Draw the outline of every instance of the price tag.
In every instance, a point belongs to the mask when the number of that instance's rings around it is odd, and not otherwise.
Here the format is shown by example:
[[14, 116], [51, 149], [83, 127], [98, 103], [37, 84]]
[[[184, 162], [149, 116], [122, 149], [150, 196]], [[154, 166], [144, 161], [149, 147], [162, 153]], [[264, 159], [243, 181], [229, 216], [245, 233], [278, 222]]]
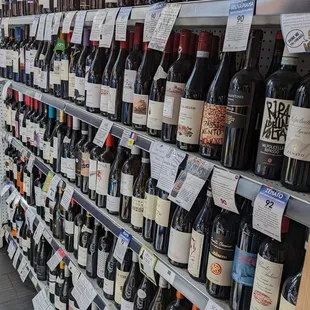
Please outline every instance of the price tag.
[[49, 269], [53, 271], [59, 264], [63, 259], [65, 256], [65, 254], [62, 248], [59, 248], [49, 260], [48, 259], [47, 265], [49, 268]]
[[50, 200], [55, 201], [56, 191], [57, 193], [57, 187], [59, 183], [61, 180], [59, 176], [58, 175], [54, 175], [53, 179], [51, 180], [49, 188], [47, 192], [47, 198], [52, 199]]
[[70, 29], [72, 21], [74, 17], [77, 12], [78, 11], [71, 11], [69, 12], [65, 15], [65, 16], [62, 27], [62, 32], [67, 34], [68, 33], [70, 32]]
[[75, 286], [79, 278], [81, 273], [80, 272], [72, 262], [73, 261], [70, 261], [68, 267], [72, 275], [72, 280], [73, 286]]
[[9, 37], [9, 18], [3, 18], [2, 20], [2, 24], [4, 27], [4, 33], [5, 37]]
[[11, 186], [11, 184], [8, 184], [4, 185], [4, 186], [1, 191], [0, 196], [3, 197], [10, 188]]
[[22, 282], [26, 282], [25, 281], [30, 271], [29, 267], [27, 266], [25, 266], [25, 267], [20, 274], [20, 279], [21, 277]]
[[118, 262], [122, 264], [125, 255], [129, 244], [131, 240], [132, 236], [123, 229], [121, 229], [115, 248], [113, 255]]
[[36, 15], [35, 17], [34, 15], [34, 19], [31, 25], [30, 32], [29, 36], [31, 37], [35, 37], [36, 35], [39, 22], [40, 19], [40, 15]]
[[71, 43], [80, 44], [81, 44], [82, 40], [83, 29], [84, 27], [84, 23], [87, 12], [86, 10], [81, 10], [83, 11], [78, 11], [77, 16], [76, 14], [75, 24], [71, 40]]
[[8, 251], [8, 255], [10, 259], [12, 259], [15, 253], [17, 247], [14, 241], [12, 240], [11, 239], [7, 250]]
[[50, 186], [51, 180], [53, 179], [54, 175], [55, 174], [51, 171], [49, 171], [47, 175], [43, 186], [42, 189], [43, 192], [47, 192]]
[[5, 100], [6, 100], [7, 96], [7, 91], [10, 86], [12, 83], [11, 79], [10, 81], [9, 79], [4, 85], [2, 91], [2, 99]]
[[154, 272], [156, 263], [157, 263], [157, 257], [153, 254], [149, 250], [144, 247], [141, 247], [139, 254], [139, 264], [140, 270], [142, 273], [144, 275], [151, 281], [156, 285], [157, 285]]
[[218, 305], [209, 298], [208, 302], [206, 306], [205, 310], [223, 310], [223, 308]]
[[40, 18], [37, 32], [36, 36], [36, 40], [42, 41], [44, 40], [44, 36], [45, 24], [47, 15], [46, 14], [42, 14], [41, 16], [40, 14]]
[[127, 29], [127, 25], [130, 13], [131, 13], [132, 7], [122, 7], [119, 12], [116, 22], [115, 40], [120, 41], [126, 41]]
[[110, 132], [113, 125], [113, 122], [110, 121], [106, 119], [103, 119], [99, 128], [93, 141], [93, 143], [101, 147], [104, 145], [108, 135]]
[[52, 31], [53, 21], [54, 17], [54, 13], [50, 13], [52, 14], [48, 14], [46, 20], [44, 36], [44, 40], [47, 41], [51, 41]]
[[30, 208], [29, 207], [26, 211], [26, 221], [27, 225], [32, 233], [33, 233], [33, 224], [35, 220], [36, 216]]
[[42, 93], [36, 92], [35, 93], [34, 99], [39, 100], [37, 101], [41, 101], [42, 95]]
[[6, 201], [6, 202], [9, 206], [13, 201], [19, 194], [17, 189], [15, 188], [14, 190], [9, 196]]
[[31, 280], [33, 284], [33, 286], [37, 289], [38, 282], [37, 281], [34, 275], [32, 274]]
[[48, 289], [42, 289], [32, 300], [34, 310], [51, 310], [55, 309], [53, 305], [51, 303], [49, 299], [49, 296]]
[[168, 267], [165, 264], [158, 260], [155, 267], [155, 271], [167, 281], [173, 286], [174, 284], [175, 276], [176, 276], [174, 272]]
[[66, 184], [66, 187], [64, 193], [62, 197], [61, 204], [64, 208], [66, 210], [70, 209], [69, 208], [70, 203], [74, 192], [74, 188], [69, 185], [70, 184]]
[[147, 42], [151, 41], [152, 36], [155, 30], [158, 20], [160, 16], [161, 12], [165, 5], [165, 2], [159, 2], [149, 7], [145, 17], [144, 25], [143, 38], [143, 42]]
[[181, 3], [168, 3], [164, 8], [162, 11], [158, 21], [151, 40], [148, 47], [163, 52], [165, 48], [168, 39], [170, 35], [181, 7]]
[[114, 33], [115, 22], [117, 14], [118, 14], [119, 8], [109, 8], [108, 11], [105, 22], [102, 27], [101, 31], [101, 35], [99, 43], [99, 47], [101, 47], [110, 48], [112, 40]]
[[18, 249], [16, 249], [12, 264], [15, 269], [16, 269], [17, 263], [19, 258], [21, 254], [21, 251], [19, 247], [16, 248]]
[[223, 50], [225, 52], [230, 52], [245, 51], [247, 47], [248, 40], [254, 12], [255, 5], [255, 1], [249, 0], [231, 0], [230, 5], [229, 14], [226, 28], [225, 35]]
[[90, 36], [90, 41], [99, 41], [100, 39], [100, 34], [103, 23], [105, 20], [107, 14], [107, 10], [106, 9], [102, 9], [97, 11], [93, 21]]
[[253, 207], [253, 228], [263, 233], [268, 236], [281, 242], [281, 227], [283, 215], [290, 196], [285, 193], [266, 186], [262, 185], [260, 190], [258, 194], [255, 199]]
[[178, 150], [173, 147], [170, 147], [169, 151], [165, 154], [165, 157], [163, 161], [157, 185], [159, 188], [169, 193], [170, 194], [174, 186], [175, 181], [177, 174], [179, 166], [185, 158], [186, 156], [187, 155], [183, 152]]
[[131, 130], [124, 129], [122, 135], [120, 143], [120, 145], [124, 147], [131, 148], [131, 147], [134, 143], [137, 137], [137, 134], [133, 132], [129, 131]]
[[238, 183], [240, 176], [237, 174], [232, 173], [215, 167], [213, 173], [211, 181], [212, 193], [215, 205], [232, 212], [239, 214], [236, 204], [235, 199], [235, 194]]
[[47, 242], [50, 244], [52, 243], [53, 238], [50, 232], [49, 232], [45, 229], [43, 233], [43, 235]]
[[35, 158], [35, 157], [31, 152], [31, 154], [28, 161], [27, 168], [28, 171], [32, 172], [33, 167]]
[[21, 261], [17, 270], [19, 274], [20, 276], [22, 271], [26, 266], [27, 264], [27, 260], [25, 256], [22, 256], [22, 257]]
[[39, 226], [38, 224], [36, 231], [34, 233], [33, 238], [35, 242], [35, 244], [38, 244], [40, 240], [41, 236], [42, 238], [43, 233], [45, 230], [45, 225], [41, 222], [39, 222]]
[[168, 145], [160, 142], [154, 141], [156, 142], [153, 142], [150, 148], [150, 152], [151, 172], [151, 177], [154, 179], [158, 180], [160, 173], [162, 164], [164, 159], [170, 148]]
[[62, 12], [57, 12], [59, 13], [55, 13], [54, 17], [54, 21], [52, 29], [52, 35], [58, 35], [59, 28], [60, 24], [63, 14]]

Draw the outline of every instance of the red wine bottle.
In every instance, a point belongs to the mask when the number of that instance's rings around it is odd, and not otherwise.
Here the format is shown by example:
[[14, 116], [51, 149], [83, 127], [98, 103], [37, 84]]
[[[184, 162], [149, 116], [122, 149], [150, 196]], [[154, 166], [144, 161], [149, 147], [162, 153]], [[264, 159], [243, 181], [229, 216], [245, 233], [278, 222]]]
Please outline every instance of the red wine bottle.
[[[82, 122], [81, 129], [81, 136], [80, 140], [76, 143], [75, 148], [75, 185], [80, 188], [81, 186], [81, 172], [82, 156], [82, 152], [81, 150], [83, 146], [87, 141], [88, 137], [88, 126], [86, 123]], [[85, 175], [86, 173], [88, 171], [85, 171]]]
[[178, 53], [180, 41], [180, 33], [175, 32], [173, 36], [173, 47], [171, 63], [173, 63], [177, 60], [178, 56]]
[[158, 288], [156, 294], [153, 299], [149, 307], [149, 310], [165, 310], [167, 307], [169, 303], [169, 294], [168, 283], [164, 278], [160, 276]]
[[201, 31], [199, 36], [196, 60], [194, 68], [188, 81], [187, 82], [182, 95], [178, 121], [177, 142], [177, 146], [181, 149], [186, 151], [197, 152], [199, 148], [199, 138], [201, 122], [202, 119], [204, 102], [206, 94], [210, 81], [209, 74], [210, 76], [209, 53], [208, 51], [211, 37], [207, 31]]
[[73, 253], [74, 251], [74, 219], [78, 212], [78, 210], [76, 202], [72, 199], [71, 199], [68, 210], [65, 213], [64, 231], [65, 231], [64, 235], [65, 239], [65, 248], [67, 252]]
[[297, 275], [289, 277], [284, 283], [283, 285], [282, 292], [280, 299], [280, 301], [279, 310], [292, 309], [296, 309], [295, 306], [297, 305], [297, 301], [300, 284], [302, 274], [300, 271]]
[[95, 222], [94, 229], [90, 238], [87, 245], [87, 254], [86, 269], [86, 273], [88, 277], [92, 278], [96, 278], [97, 274], [97, 269], [98, 249], [98, 243], [99, 237], [101, 233], [101, 225], [96, 219]]
[[144, 277], [135, 296], [134, 301], [133, 309], [136, 310], [147, 310], [155, 295], [156, 291], [155, 292], [155, 287], [151, 281], [146, 278], [148, 277]]

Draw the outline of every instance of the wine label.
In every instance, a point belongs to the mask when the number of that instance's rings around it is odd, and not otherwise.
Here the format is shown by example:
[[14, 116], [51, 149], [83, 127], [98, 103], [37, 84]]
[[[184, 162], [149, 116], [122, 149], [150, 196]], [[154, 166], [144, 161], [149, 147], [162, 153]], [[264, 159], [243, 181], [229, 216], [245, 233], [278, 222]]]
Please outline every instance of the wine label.
[[67, 304], [60, 301], [59, 302], [59, 306], [58, 310], [67, 310]]
[[48, 204], [45, 204], [44, 209], [44, 214], [45, 222], [50, 223], [50, 212]]
[[121, 310], [133, 310], [134, 306], [134, 303], [126, 300], [123, 297], [121, 300]]
[[171, 226], [170, 233], [169, 242], [168, 253], [168, 257], [174, 261], [179, 262], [177, 263], [188, 264], [190, 246], [191, 240], [191, 233], [180, 232], [172, 227]]
[[8, 50], [6, 54], [6, 66], [12, 66], [12, 56], [11, 51], [12, 53], [11, 49], [10, 51]]
[[[31, 70], [30, 69], [30, 52], [31, 51], [27, 50], [25, 52], [25, 72], [26, 74], [30, 74]], [[1, 49], [0, 52], [0, 67], [2, 67], [1, 64]]]
[[54, 63], [53, 80], [51, 84], [58, 85], [62, 84], [61, 83], [61, 61], [55, 60]]
[[202, 120], [204, 101], [202, 100], [196, 100], [181, 98], [181, 102], [179, 118], [178, 124], [177, 139], [180, 142], [192, 144], [198, 144], [199, 140], [201, 120]]
[[155, 220], [156, 213], [156, 209], [157, 201], [158, 196], [149, 194], [146, 192], [145, 191], [145, 196], [143, 210], [143, 217], [144, 217], [150, 220]]
[[[6, 106], [6, 123], [7, 125], [11, 125], [12, 118], [11, 115], [11, 110], [12, 112], [11, 106], [7, 105]], [[27, 123], [27, 120], [26, 121]]]
[[166, 86], [165, 98], [163, 112], [163, 123], [165, 123], [173, 125], [177, 125], [178, 123], [179, 114], [180, 110], [181, 96], [185, 87], [186, 83], [179, 83], [167, 81]]
[[67, 158], [61, 157], [61, 170], [60, 168], [61, 173], [65, 174], [66, 176], [67, 172]]
[[68, 81], [69, 79], [69, 60], [61, 60], [60, 76], [62, 81]]
[[98, 161], [97, 170], [97, 176], [96, 193], [100, 195], [107, 195], [108, 186], [111, 164]]
[[58, 137], [53, 137], [53, 158], [58, 159]]
[[79, 239], [81, 230], [80, 226], [76, 225], [74, 225], [74, 249], [77, 250], [78, 250], [79, 246]]
[[283, 264], [274, 263], [267, 260], [262, 257], [258, 253], [255, 275], [250, 308], [252, 310], [262, 310], [260, 309], [268, 310], [274, 310], [277, 306], [282, 274], [283, 270]]
[[144, 95], [136, 94], [134, 92], [133, 99], [133, 108], [132, 121], [134, 124], [141, 125], [146, 125], [147, 115], [148, 99], [148, 95]]
[[102, 250], [100, 250], [98, 248], [97, 270], [97, 277], [101, 278], [99, 279], [104, 279], [105, 267], [108, 255], [109, 255], [109, 252], [105, 252]]
[[204, 235], [192, 229], [192, 232], [190, 244], [190, 248], [188, 262], [188, 271], [191, 275], [195, 277], [199, 277], [200, 273], [201, 260], [202, 258], [203, 251]]
[[123, 92], [122, 98], [123, 102], [129, 103], [133, 103], [134, 88], [135, 78], [136, 80], [137, 71], [135, 70], [131, 70], [125, 69], [124, 75]]
[[232, 278], [238, 283], [243, 284], [247, 286], [253, 286], [257, 258], [257, 254], [249, 253], [240, 249], [240, 248], [236, 247], [235, 250], [234, 260], [232, 274]]
[[78, 249], [78, 264], [84, 267], [86, 267], [87, 257], [87, 248], [86, 248], [79, 246]]
[[142, 229], [143, 223], [143, 213], [144, 203], [144, 199], [141, 198], [137, 198], [133, 196], [132, 198], [132, 202], [131, 219], [131, 224], [136, 227], [141, 227]]
[[75, 96], [78, 101], [84, 101], [85, 97], [85, 78], [83, 77], [79, 77], [75, 76], [74, 88], [75, 90]]
[[296, 306], [290, 303], [281, 295], [280, 300], [279, 310], [296, 310]]
[[116, 112], [116, 88], [109, 87], [108, 94], [108, 103], [107, 112], [110, 114], [115, 114]]
[[6, 66], [6, 50], [2, 49], [0, 49], [0, 66], [1, 68], [5, 68]]
[[109, 93], [109, 86], [103, 85], [101, 85], [101, 89], [100, 102], [100, 111], [103, 112], [107, 112], [108, 110]]
[[131, 197], [133, 192], [133, 179], [134, 179], [133, 175], [126, 174], [122, 172], [121, 175], [121, 185], [120, 192], [122, 195]]
[[304, 108], [292, 106], [288, 129], [286, 142], [285, 144], [284, 155], [290, 158], [305, 161], [310, 161], [310, 154], [309, 150], [310, 140], [310, 111], [308, 108]]
[[39, 133], [37, 145], [40, 149], [40, 151], [44, 152], [43, 151], [43, 138], [45, 130], [45, 128], [39, 128]]
[[210, 104], [205, 102], [204, 107], [203, 116], [200, 134], [200, 145], [215, 144], [222, 145], [224, 141], [225, 115], [226, 117], [226, 106]]
[[89, 176], [89, 172], [90, 158], [90, 153], [88, 152], [82, 152], [81, 157], [81, 175], [87, 177]]
[[114, 281], [108, 279], [104, 277], [104, 284], [103, 289], [104, 293], [109, 294], [107, 295], [112, 295], [113, 297], [114, 293]]
[[158, 196], [157, 201], [156, 209], [155, 222], [159, 225], [164, 227], [168, 227], [169, 222], [169, 218], [171, 203], [169, 200], [165, 200], [159, 197]]
[[107, 197], [107, 206], [106, 206], [109, 211], [112, 212], [119, 212], [120, 208], [120, 197], [118, 197], [112, 196], [108, 194]]
[[87, 91], [86, 100], [86, 106], [89, 107], [96, 108], [100, 108], [100, 103], [101, 89], [101, 85], [99, 84], [88, 83], [87, 81], [86, 86]]
[[96, 182], [97, 164], [97, 160], [94, 160], [90, 159], [89, 162], [89, 189], [92, 190], [96, 190]]
[[69, 73], [69, 89], [68, 94], [70, 98], [74, 98], [75, 88], [75, 73]]
[[115, 287], [114, 301], [118, 304], [121, 305], [123, 286], [124, 288], [124, 284], [129, 274], [129, 272], [118, 270], [120, 269], [116, 268], [116, 272]]
[[65, 220], [65, 233], [69, 235], [74, 235], [74, 222], [72, 221]]
[[19, 49], [20, 61], [20, 69], [23, 70], [25, 69], [25, 52], [24, 47], [22, 47]]
[[13, 71], [15, 73], [19, 73], [19, 52], [17, 51], [11, 51], [10, 50], [12, 59]]
[[67, 167], [66, 172], [68, 180], [69, 179], [75, 179], [75, 158], [67, 158], [66, 161]]
[[162, 118], [163, 112], [164, 102], [149, 100], [148, 111], [147, 123], [147, 127], [154, 130], [161, 130], [162, 128]]
[[38, 50], [32, 49], [30, 51], [30, 56], [29, 54], [30, 60], [30, 72], [33, 73], [34, 73], [35, 70], [34, 65], [34, 61], [37, 51]]
[[48, 141], [43, 141], [43, 159], [45, 160], [49, 160], [50, 156], [50, 142]]

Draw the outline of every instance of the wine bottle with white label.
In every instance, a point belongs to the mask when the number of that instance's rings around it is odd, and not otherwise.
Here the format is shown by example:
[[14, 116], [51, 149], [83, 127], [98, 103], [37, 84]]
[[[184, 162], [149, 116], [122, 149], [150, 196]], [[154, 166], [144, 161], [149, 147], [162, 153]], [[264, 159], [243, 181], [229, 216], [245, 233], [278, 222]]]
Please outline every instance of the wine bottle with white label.
[[56, 309], [61, 309], [60, 300], [60, 296], [62, 288], [62, 287], [64, 283], [65, 274], [64, 273], [65, 265], [64, 261], [61, 261], [59, 265], [59, 271], [56, 279], [55, 292], [55, 301], [54, 305]]
[[61, 55], [66, 46], [65, 38], [65, 34], [62, 33], [62, 29], [61, 31], [60, 29], [58, 38], [54, 49], [54, 53], [51, 62], [50, 67], [50, 77], [49, 81], [50, 87], [50, 93], [54, 95], [56, 97], [61, 97], [61, 79], [60, 75], [61, 67]]
[[67, 129], [62, 142], [61, 151], [60, 170], [62, 176], [66, 177], [67, 175], [67, 160], [68, 150], [70, 146], [71, 139], [72, 133], [72, 117], [71, 115], [67, 115], [67, 119], [66, 126], [67, 124]]
[[12, 54], [13, 46], [15, 42], [14, 35], [15, 35], [15, 31], [14, 29], [10, 29], [9, 32], [9, 41], [6, 45], [6, 51], [7, 49], [6, 56], [6, 78], [12, 80], [13, 78], [13, 63]]
[[101, 233], [101, 224], [96, 220], [95, 219], [94, 229], [87, 244], [87, 253], [86, 272], [87, 276], [91, 278], [96, 278], [97, 274], [97, 269], [98, 249], [98, 240]]
[[64, 281], [60, 292], [59, 301], [60, 306], [59, 308], [60, 310], [65, 309], [67, 309], [67, 307], [69, 303], [69, 293], [71, 289], [72, 285], [72, 280], [71, 273], [68, 266], [66, 265], [65, 264]]
[[49, 163], [50, 159], [50, 142], [52, 138], [52, 133], [55, 125], [56, 111], [52, 106], [48, 106], [48, 118], [46, 128], [43, 137], [43, 159], [45, 163]]
[[78, 207], [76, 203], [73, 199], [71, 199], [68, 210], [66, 210], [65, 215], [64, 230], [65, 244], [65, 248], [67, 252], [73, 253], [74, 251], [74, 220], [78, 212]]
[[23, 31], [21, 28], [17, 27], [15, 29], [15, 41], [12, 47], [12, 56], [11, 54], [12, 60], [12, 64], [13, 80], [17, 82], [22, 82], [22, 80], [20, 72], [20, 47], [22, 43], [23, 39]]
[[136, 310], [147, 310], [154, 297], [156, 293], [156, 289], [154, 284], [146, 277], [144, 276], [139, 287], [134, 299], [133, 304], [134, 302], [133, 309]]
[[75, 216], [74, 221], [74, 240], [73, 244], [74, 250], [74, 256], [77, 260], [78, 256], [78, 253], [79, 243], [81, 231], [83, 224], [84, 224], [86, 211], [81, 207], [80, 213]]
[[107, 258], [104, 274], [104, 283], [103, 290], [105, 298], [112, 300], [114, 299], [115, 284], [116, 274], [116, 267], [118, 262], [115, 258], [113, 254], [114, 254], [114, 251], [117, 240], [117, 239], [114, 235], [113, 246]]
[[64, 99], [68, 99], [69, 97], [69, 61], [71, 56], [72, 44], [71, 42], [72, 32], [70, 32], [66, 35], [66, 39], [65, 50], [64, 48], [61, 54], [61, 65], [60, 70], [61, 90], [61, 98]]

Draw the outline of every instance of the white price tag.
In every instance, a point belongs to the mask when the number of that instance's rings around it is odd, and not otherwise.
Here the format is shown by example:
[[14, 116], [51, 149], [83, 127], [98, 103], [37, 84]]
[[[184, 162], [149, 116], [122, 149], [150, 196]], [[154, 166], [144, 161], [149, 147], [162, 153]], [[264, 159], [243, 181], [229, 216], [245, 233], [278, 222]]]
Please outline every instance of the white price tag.
[[8, 184], [4, 185], [1, 191], [0, 196], [3, 197], [10, 188], [12, 185], [11, 184]]
[[131, 147], [134, 143], [137, 137], [137, 134], [133, 132], [129, 131], [131, 130], [124, 129], [121, 138], [120, 145], [127, 148], [131, 148]]
[[68, 33], [70, 32], [70, 29], [72, 21], [74, 17], [77, 12], [78, 11], [71, 11], [69, 12], [65, 15], [65, 16], [62, 27], [62, 32], [67, 34]]
[[102, 10], [98, 10], [94, 18], [92, 25], [90, 36], [90, 41], [99, 41], [100, 39], [100, 34], [103, 23], [105, 20], [107, 14], [107, 10], [105, 9], [100, 9]]
[[143, 42], [150, 42], [155, 29], [162, 10], [165, 6], [165, 2], [159, 2], [149, 7], [145, 17], [143, 35]]
[[37, 101], [41, 101], [42, 95], [42, 93], [36, 92], [35, 93], [34, 99], [39, 100]]
[[151, 177], [154, 179], [158, 180], [160, 173], [162, 164], [164, 159], [170, 148], [168, 145], [160, 142], [154, 141], [156, 142], [153, 142], [150, 148], [150, 152], [151, 172]]
[[139, 254], [139, 264], [140, 270], [142, 273], [144, 275], [151, 281], [156, 285], [155, 272], [154, 274], [155, 268], [155, 266], [157, 262], [157, 257], [149, 250], [144, 247], [141, 247]]
[[47, 262], [47, 267], [48, 265], [49, 269], [53, 271], [59, 264], [63, 259], [65, 256], [65, 254], [62, 248], [59, 248], [54, 254]]
[[42, 289], [32, 300], [34, 310], [53, 310], [55, 309], [53, 305], [51, 303], [49, 299], [49, 296], [48, 289]]
[[31, 37], [35, 37], [36, 35], [39, 22], [40, 18], [40, 15], [36, 15], [35, 17], [34, 15], [34, 19], [31, 25], [30, 33], [29, 36]]
[[18, 246], [15, 252], [14, 259], [13, 257], [13, 262], [12, 264], [15, 269], [16, 269], [17, 263], [19, 258], [21, 254], [21, 251], [19, 247]]
[[61, 204], [64, 208], [66, 210], [70, 209], [69, 208], [70, 203], [74, 192], [74, 188], [72, 187], [67, 183], [66, 186], [64, 193], [62, 197]]
[[116, 22], [115, 40], [120, 41], [126, 41], [127, 31], [127, 25], [130, 13], [131, 13], [132, 7], [122, 7], [119, 12]]
[[223, 50], [225, 52], [230, 52], [245, 51], [247, 47], [248, 40], [254, 12], [255, 5], [255, 1], [251, 0], [231, 0], [230, 5], [229, 14], [226, 28], [225, 35]]
[[208, 302], [206, 306], [205, 310], [223, 310], [223, 308], [218, 305], [209, 298]]
[[54, 17], [54, 21], [52, 29], [52, 35], [58, 35], [59, 28], [63, 14], [62, 12], [57, 12], [59, 13], [55, 13]]
[[129, 244], [131, 240], [132, 236], [123, 229], [121, 229], [115, 248], [113, 255], [118, 262], [122, 264], [123, 261]]
[[103, 47], [110, 48], [112, 40], [114, 33], [115, 22], [117, 14], [118, 14], [119, 8], [109, 8], [108, 11], [105, 22], [102, 27], [101, 31], [101, 35], [99, 43], [99, 47]]
[[266, 186], [262, 185], [260, 190], [258, 194], [255, 199], [253, 207], [253, 228], [263, 233], [268, 236], [281, 242], [281, 230], [282, 220], [285, 209], [290, 197], [289, 195], [285, 193]]
[[6, 100], [7, 96], [7, 91], [10, 86], [12, 83], [11, 79], [10, 81], [9, 79], [4, 85], [2, 91], [2, 99], [5, 100]]
[[73, 261], [70, 261], [68, 267], [72, 275], [72, 280], [73, 286], [75, 286], [79, 278], [81, 273], [72, 262]]
[[114, 123], [106, 119], [103, 119], [101, 123], [100, 127], [99, 127], [95, 137], [94, 138], [93, 143], [101, 147], [104, 145], [108, 135]]
[[240, 176], [237, 174], [232, 173], [215, 167], [213, 173], [212, 177], [211, 182], [212, 193], [215, 205], [232, 212], [239, 214], [236, 204], [235, 199], [235, 194], [238, 183]]
[[55, 196], [57, 191], [57, 187], [59, 183], [61, 180], [59, 176], [58, 175], [54, 175], [53, 179], [52, 179], [47, 192], [47, 198], [52, 199], [50, 200], [55, 201]]
[[4, 27], [4, 33], [5, 37], [8, 37], [9, 35], [9, 18], [3, 18], [2, 20], [2, 24]]
[[28, 208], [26, 211], [26, 221], [27, 225], [32, 233], [33, 233], [33, 224], [35, 220], [36, 216], [34, 212], [30, 209], [32, 208]]
[[22, 281], [22, 282], [26, 282], [25, 281], [30, 271], [29, 267], [28, 266], [24, 266], [26, 267], [21, 271], [20, 276], [20, 277]]
[[180, 10], [182, 4], [178, 3], [168, 3], [164, 8], [162, 11], [158, 21], [151, 40], [148, 47], [163, 52], [165, 48], [168, 39], [170, 35]]
[[15, 253], [17, 246], [13, 240], [10, 240], [10, 241], [7, 251], [8, 251], [8, 255], [10, 259], [12, 259]]
[[34, 154], [31, 153], [30, 157], [28, 161], [27, 168], [28, 171], [32, 172], [33, 167], [35, 158]]
[[84, 23], [87, 12], [86, 10], [81, 10], [83, 11], [79, 11], [76, 15], [75, 24], [71, 40], [71, 43], [77, 44], [81, 44], [82, 40], [83, 29], [84, 27]]
[[50, 13], [52, 14], [48, 14], [46, 20], [44, 36], [44, 40], [47, 41], [51, 41], [52, 31], [53, 21], [54, 17], [54, 13]]
[[176, 276], [174, 272], [168, 267], [165, 264], [158, 260], [155, 267], [155, 271], [167, 281], [173, 286], [174, 284], [175, 276]]
[[21, 273], [26, 266], [27, 264], [27, 260], [25, 256], [22, 256], [22, 257], [21, 261], [17, 270], [19, 274], [20, 276], [21, 274]]
[[40, 240], [41, 236], [42, 236], [45, 229], [45, 224], [44, 224], [41, 222], [40, 222], [36, 229], [36, 231], [34, 233], [33, 238], [35, 242], [35, 244], [38, 244]]
[[6, 202], [9, 206], [13, 201], [19, 194], [17, 189], [15, 188], [14, 190], [7, 199]]
[[36, 36], [36, 40], [43, 41], [44, 39], [45, 23], [47, 15], [46, 14], [42, 14], [41, 16], [40, 14], [40, 18], [37, 32]]

